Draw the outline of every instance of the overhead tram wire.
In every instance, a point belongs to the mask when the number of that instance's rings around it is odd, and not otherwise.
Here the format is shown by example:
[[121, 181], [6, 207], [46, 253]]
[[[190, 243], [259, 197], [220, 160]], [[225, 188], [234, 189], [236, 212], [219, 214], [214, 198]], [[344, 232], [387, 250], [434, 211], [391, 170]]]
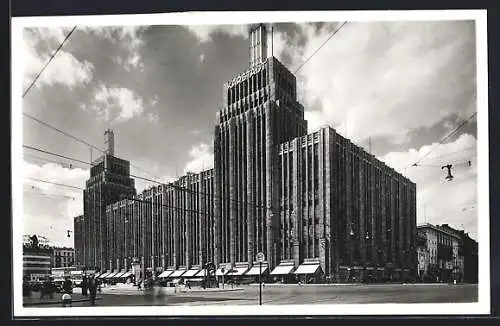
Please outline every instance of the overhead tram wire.
[[77, 28], [76, 24], [72, 29], [66, 36], [59, 46], [54, 52], [47, 62], [46, 63], [38, 73], [30, 84], [24, 92], [22, 96], [22, 98], [24, 98], [34, 85], [41, 75], [46, 68], [54, 58], [57, 54], [61, 50], [63, 46], [76, 29]]
[[[214, 193], [210, 194], [203, 192], [195, 191], [195, 190], [179, 186], [172, 183], [163, 183], [158, 181], [143, 177], [137, 176], [129, 173], [130, 177], [146, 181], [160, 185], [164, 185], [180, 190], [191, 193], [193, 193], [216, 198]], [[70, 160], [92, 166], [93, 164], [84, 161], [59, 154], [27, 145], [23, 145], [23, 147], [36, 151], [43, 152], [43, 153]], [[260, 204], [255, 204], [244, 201], [229, 198], [225, 200], [234, 202], [245, 205], [251, 205], [256, 208], [265, 209], [269, 209], [269, 207], [264, 206]], [[218, 196], [218, 200], [223, 200], [222, 196]], [[104, 170], [109, 170], [108, 168]]]
[[[104, 150], [93, 145], [78, 137], [72, 135], [37, 118], [30, 115], [24, 112], [23, 111], [23, 115], [41, 124], [62, 134], [70, 138], [102, 153], [107, 153]], [[157, 179], [159, 179], [158, 177], [149, 173], [141, 168], [130, 163], [130, 166], [135, 168], [136, 169]]]
[[409, 166], [408, 167], [414, 166], [413, 167], [419, 166], [419, 163], [426, 157], [431, 153], [438, 147], [451, 137], [456, 134], [459, 129], [460, 129], [468, 122], [477, 115], [477, 112], [475, 112], [472, 114], [464, 121], [457, 127], [451, 132], [447, 135], [435, 146], [424, 155], [419, 158], [416, 162]]
[[342, 28], [349, 22], [345, 21], [341, 24], [341, 26], [336, 29], [318, 48], [296, 69], [294, 73], [295, 74], [315, 55], [325, 44], [342, 29]]
[[66, 184], [53, 182], [36, 178], [29, 177], [25, 177], [28, 179], [33, 181], [45, 183], [59, 186], [64, 187], [71, 188], [79, 190], [84, 190], [83, 188], [75, 186], [69, 185]]
[[[200, 214], [213, 216], [213, 214], [203, 212], [192, 209], [177, 207], [165, 204], [159, 203], [155, 203], [151, 201], [136, 198], [127, 197], [124, 199], [153, 205], [158, 206], [160, 206], [177, 210], [180, 210], [192, 213]], [[27, 178], [34, 181], [41, 182], [58, 186], [78, 189], [81, 190], [85, 190], [82, 188], [78, 187], [61, 183], [57, 183], [46, 180], [39, 179], [33, 178]]]

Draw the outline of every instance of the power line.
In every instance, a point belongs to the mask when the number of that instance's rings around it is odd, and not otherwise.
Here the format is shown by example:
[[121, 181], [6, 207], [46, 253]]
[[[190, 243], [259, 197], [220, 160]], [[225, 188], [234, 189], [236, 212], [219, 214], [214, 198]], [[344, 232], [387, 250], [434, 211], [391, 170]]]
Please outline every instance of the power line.
[[345, 21], [342, 25], [333, 32], [317, 49], [313, 52], [311, 56], [310, 56], [298, 67], [294, 73], [295, 75], [314, 55], [332, 38], [336, 35], [338, 31], [339, 31], [349, 22]]
[[[93, 149], [95, 149], [104, 154], [106, 151], [99, 148], [95, 146], [80, 138], [70, 134], [60, 129], [49, 124], [48, 123], [28, 114], [28, 113], [23, 112], [23, 115], [41, 124], [62, 134]], [[152, 175], [152, 174], [147, 172], [141, 168], [130, 163], [130, 166], [144, 173], [154, 177], [154, 178], [159, 179], [157, 176]]]
[[[433, 162], [440, 158], [444, 157], [461, 153], [469, 152], [471, 149], [475, 149], [477, 147], [474, 145], [472, 146], [470, 146], [464, 149], [459, 150], [452, 152], [440, 155], [432, 158], [433, 159], [428, 160], [428, 162]], [[421, 166], [420, 164], [419, 166]]]
[[61, 49], [65, 43], [66, 42], [77, 27], [76, 24], [71, 31], [67, 34], [65, 38], [46, 63], [35, 77], [31, 83], [28, 87], [24, 92], [22, 96], [23, 99], [36, 82], [46, 68], [54, 58]]
[[418, 166], [419, 161], [420, 162], [432, 152], [439, 146], [452, 136], [469, 121], [477, 115], [477, 112], [475, 112], [470, 116], [463, 122], [451, 132], [446, 136], [435, 146], [424, 155], [417, 161], [410, 166]]
[[23, 115], [43, 125], [60, 133], [74, 140], [99, 151], [103, 153], [105, 153], [105, 151], [81, 139], [66, 132], [47, 123], [24, 112], [23, 111]]
[[85, 190], [82, 188], [70, 185], [59, 183], [49, 181], [35, 178], [28, 177], [26, 178], [33, 181], [40, 182], [55, 185], [63, 187], [66, 187], [75, 189], [80, 190]]
[[[146, 181], [154, 183], [158, 185], [164, 185], [180, 190], [190, 193], [198, 194], [206, 196], [210, 196], [217, 199], [224, 200], [223, 196], [215, 196], [215, 194], [210, 194], [203, 192], [176, 185], [172, 183], [163, 183], [158, 181], [143, 177], [138, 176], [131, 174], [128, 176], [135, 178]], [[91, 163], [76, 159], [70, 157], [55, 153], [46, 150], [38, 149], [38, 148], [26, 145], [23, 145], [23, 147], [37, 151], [74, 161], [93, 166]], [[234, 202], [245, 205], [251, 205], [257, 208], [266, 209], [270, 208], [259, 204], [254, 204], [247, 201], [243, 201], [230, 198], [228, 198], [225, 200]], [[110, 169], [106, 168], [104, 170], [110, 171]]]
[[[128, 197], [124, 199], [149, 204], [156, 206], [160, 206], [173, 209], [180, 210], [197, 213], [197, 214], [210, 215], [214, 215], [212, 214], [204, 213], [193, 209], [183, 208], [173, 206], [165, 204], [159, 203], [153, 203], [152, 201], [144, 200], [137, 198], [132, 198]], [[82, 190], [84, 189], [77, 187], [74, 186], [61, 183], [57, 183], [46, 180], [44, 180], [33, 178], [27, 178], [34, 181], [41, 182], [58, 186], [65, 187], [74, 188]], [[41, 193], [37, 193], [35, 194], [39, 194]], [[70, 197], [73, 198], [74, 200], [74, 197]]]

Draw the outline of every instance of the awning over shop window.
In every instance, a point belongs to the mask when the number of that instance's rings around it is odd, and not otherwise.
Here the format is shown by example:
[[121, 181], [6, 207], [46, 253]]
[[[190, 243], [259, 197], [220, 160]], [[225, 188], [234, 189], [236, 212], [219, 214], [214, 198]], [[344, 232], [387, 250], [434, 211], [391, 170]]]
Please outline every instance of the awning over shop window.
[[106, 276], [106, 279], [110, 279], [114, 277], [116, 274], [121, 273], [119, 272], [112, 272]]
[[194, 279], [189, 279], [189, 282], [201, 282], [205, 279], [201, 278], [192, 278]]
[[208, 273], [206, 269], [201, 269], [203, 270], [199, 270], [198, 273], [197, 273], [193, 276], [199, 277], [203, 277], [208, 276]]
[[178, 279], [174, 279], [173, 278], [172, 283], [176, 284], [180, 283], [181, 279], [177, 278]]
[[115, 278], [120, 278], [127, 272], [122, 271], [117, 273], [112, 277]]
[[317, 272], [320, 267], [320, 265], [318, 264], [306, 264], [304, 265], [300, 265], [294, 273], [295, 274], [313, 274]]
[[244, 274], [249, 268], [247, 267], [236, 267], [227, 273], [228, 276], [240, 276]]
[[217, 269], [216, 272], [216, 276], [218, 276], [227, 275], [228, 271], [227, 269], [224, 269], [224, 273], [223, 274], [222, 269]]
[[[243, 275], [247, 276], [258, 276], [260, 271], [260, 267], [258, 263], [257, 265], [255, 265], [245, 274]], [[264, 274], [268, 271], [268, 267], [267, 264], [262, 264], [262, 274]]]
[[291, 274], [292, 270], [294, 269], [294, 265], [278, 265], [271, 273], [271, 275], [286, 275]]
[[83, 271], [70, 271], [70, 275], [76, 275], [74, 276], [81, 275], [83, 274]]
[[182, 276], [183, 277], [193, 277], [200, 271], [197, 269], [189, 269], [191, 270], [187, 270]]
[[112, 272], [106, 272], [102, 274], [98, 277], [101, 278], [105, 278]]
[[161, 273], [158, 277], [161, 278], [166, 278], [170, 276], [174, 271], [172, 270], [165, 270], [165, 271]]
[[128, 271], [129, 272], [125, 272], [123, 275], [119, 276], [122, 278], [127, 278], [131, 276], [132, 276], [132, 272]]
[[171, 277], [179, 277], [183, 275], [186, 271], [187, 270], [176, 270], [170, 275], [168, 276]]

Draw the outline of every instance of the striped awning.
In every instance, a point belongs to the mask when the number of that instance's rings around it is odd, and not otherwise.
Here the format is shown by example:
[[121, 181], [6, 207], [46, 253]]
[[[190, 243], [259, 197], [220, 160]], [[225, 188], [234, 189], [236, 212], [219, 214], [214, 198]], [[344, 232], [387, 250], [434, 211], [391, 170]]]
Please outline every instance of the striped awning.
[[191, 270], [187, 270], [182, 276], [183, 277], [193, 277], [200, 271], [197, 269], [189, 269]]
[[174, 271], [172, 270], [166, 270], [164, 271], [157, 277], [161, 278], [165, 278], [170, 276]]
[[185, 270], [176, 270], [170, 275], [168, 276], [171, 277], [179, 277], [185, 273], [187, 271]]
[[271, 275], [286, 275], [291, 274], [292, 270], [294, 269], [294, 265], [278, 265], [271, 273]]
[[220, 276], [225, 275], [228, 273], [228, 270], [226, 269], [225, 268], [223, 273], [221, 268], [220, 268], [216, 270], [216, 276]]
[[114, 276], [120, 273], [119, 271], [117, 272], [112, 272], [105, 277], [105, 278], [110, 279], [116, 277]]
[[[247, 276], [256, 276], [260, 274], [260, 268], [259, 264], [255, 265], [245, 274], [243, 275]], [[268, 270], [268, 265], [266, 264], [262, 264], [262, 274], [266, 273]]]
[[201, 269], [203, 270], [199, 270], [198, 273], [195, 274], [196, 277], [206, 277], [204, 276], [208, 275], [207, 270], [205, 269]]
[[101, 278], [107, 278], [108, 275], [112, 273], [113, 272], [106, 272], [102, 274], [98, 277]]
[[240, 276], [244, 274], [249, 268], [247, 267], [235, 267], [235, 268], [228, 272], [227, 275], [232, 276]]
[[305, 265], [300, 265], [294, 273], [295, 274], [313, 274], [317, 272], [320, 267], [320, 265], [318, 264], [303, 264]]
[[114, 278], [120, 278], [127, 272], [125, 271], [121, 271], [119, 272], [112, 277]]
[[122, 275], [119, 277], [123, 278], [127, 278], [131, 276], [132, 276], [132, 272], [128, 271], [126, 272]]

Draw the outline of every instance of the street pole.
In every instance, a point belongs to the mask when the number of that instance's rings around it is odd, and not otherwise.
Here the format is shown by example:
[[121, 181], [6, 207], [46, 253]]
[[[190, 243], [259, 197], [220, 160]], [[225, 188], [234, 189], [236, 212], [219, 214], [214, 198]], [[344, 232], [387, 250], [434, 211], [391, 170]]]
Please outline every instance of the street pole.
[[259, 262], [259, 305], [262, 305], [262, 283], [261, 279], [262, 269], [262, 262]]
[[222, 289], [224, 289], [224, 269], [221, 269], [222, 273]]

